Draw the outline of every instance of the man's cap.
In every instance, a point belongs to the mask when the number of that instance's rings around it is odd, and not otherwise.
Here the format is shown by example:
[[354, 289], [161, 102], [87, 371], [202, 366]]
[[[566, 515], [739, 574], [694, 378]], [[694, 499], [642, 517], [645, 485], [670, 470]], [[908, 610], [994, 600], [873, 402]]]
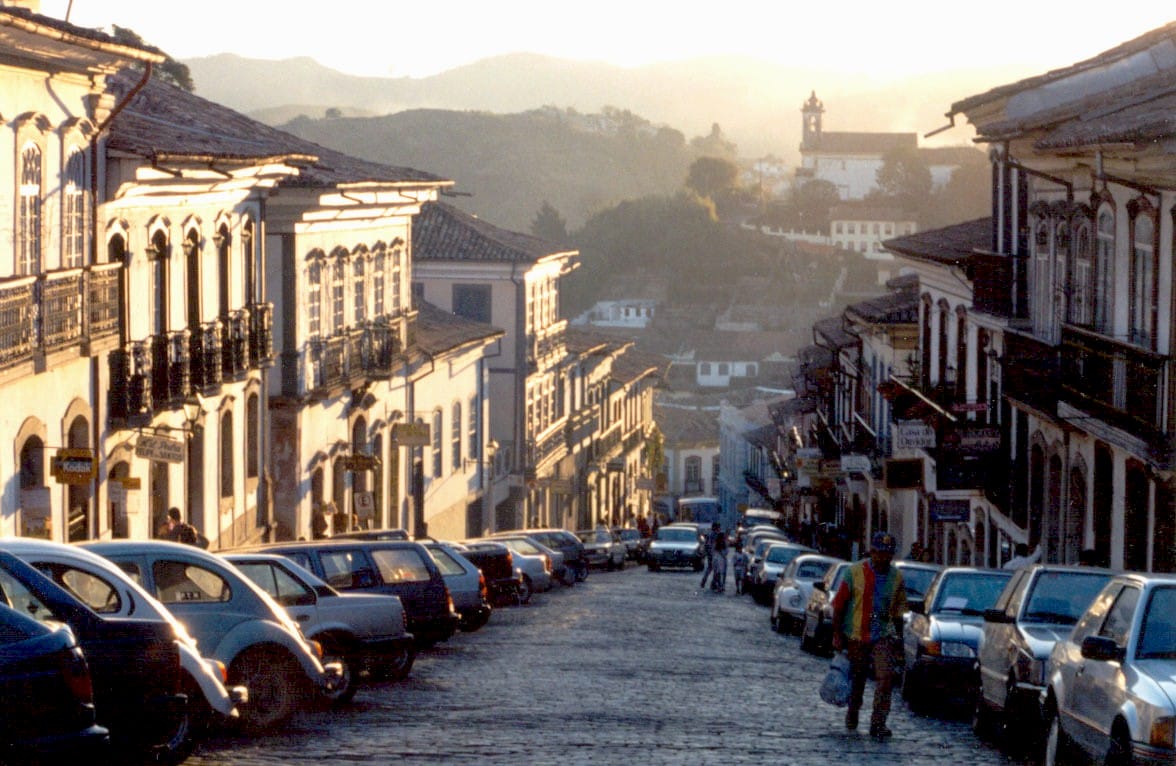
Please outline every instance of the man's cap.
[[896, 551], [896, 542], [894, 536], [886, 532], [879, 531], [874, 533], [871, 543], [871, 550], [882, 552], [893, 553]]

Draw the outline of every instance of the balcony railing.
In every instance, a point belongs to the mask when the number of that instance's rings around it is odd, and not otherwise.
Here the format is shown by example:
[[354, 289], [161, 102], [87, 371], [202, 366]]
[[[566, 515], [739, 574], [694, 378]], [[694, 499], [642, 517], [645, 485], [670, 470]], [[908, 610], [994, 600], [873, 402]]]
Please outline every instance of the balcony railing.
[[586, 439], [590, 439], [599, 429], [600, 417], [600, 408], [598, 404], [575, 412], [569, 416], [566, 427], [569, 448], [574, 448], [582, 444]]
[[540, 465], [566, 449], [566, 444], [564, 432], [562, 428], [551, 429], [536, 440], [528, 440], [528, 456], [527, 464], [532, 467]]
[[85, 334], [92, 340], [118, 335], [119, 329], [119, 317], [122, 267], [121, 263], [93, 265], [86, 273], [86, 293], [87, 309]]
[[1027, 334], [1005, 331], [1004, 336], [1004, 353], [1000, 360], [1002, 384], [1006, 395], [1049, 413], [1055, 412], [1059, 385], [1059, 365], [1057, 348]]
[[245, 308], [231, 312], [222, 319], [221, 331], [222, 369], [223, 379], [232, 380], [240, 380], [248, 371], [249, 313]]
[[607, 456], [617, 448], [622, 442], [621, 422], [616, 422], [611, 426], [595, 442], [593, 450], [593, 455], [595, 459], [600, 459]]
[[24, 277], [18, 279], [8, 280], [0, 286], [0, 365], [8, 366], [31, 359], [35, 344], [34, 319], [35, 315], [34, 290], [36, 279], [32, 277]]
[[1079, 408], [1147, 440], [1154, 440], [1164, 430], [1165, 416], [1161, 394], [1167, 387], [1171, 360], [1163, 355], [1071, 326], [1063, 326], [1061, 356], [1061, 398]]
[[110, 372], [109, 407], [111, 420], [132, 421], [144, 418], [149, 418], [153, 408], [152, 385], [152, 361], [151, 345], [149, 341], [140, 341], [112, 351], [109, 357]]
[[223, 368], [221, 344], [222, 338], [221, 322], [215, 320], [201, 325], [192, 329], [190, 339], [191, 385], [198, 390], [209, 390], [221, 385], [223, 378]]
[[976, 310], [1008, 319], [1027, 319], [1029, 307], [1028, 298], [1028, 272], [1026, 259], [1007, 255], [991, 253], [973, 253], [969, 260], [972, 269], [973, 303]]
[[565, 333], [567, 325], [567, 320], [559, 320], [546, 328], [539, 333], [531, 335], [529, 361], [535, 363], [546, 360], [550, 357], [562, 355], [565, 347]]
[[249, 308], [249, 367], [258, 368], [272, 364], [273, 360], [273, 305], [269, 303], [252, 304]]
[[55, 351], [77, 343], [81, 340], [83, 325], [83, 271], [77, 269], [69, 271], [46, 274], [37, 282], [39, 294], [37, 298], [40, 308], [40, 330], [41, 344], [46, 352]]
[[368, 375], [378, 378], [387, 378], [392, 375], [393, 367], [402, 350], [398, 326], [385, 322], [375, 322], [364, 330], [362, 349], [363, 369]]

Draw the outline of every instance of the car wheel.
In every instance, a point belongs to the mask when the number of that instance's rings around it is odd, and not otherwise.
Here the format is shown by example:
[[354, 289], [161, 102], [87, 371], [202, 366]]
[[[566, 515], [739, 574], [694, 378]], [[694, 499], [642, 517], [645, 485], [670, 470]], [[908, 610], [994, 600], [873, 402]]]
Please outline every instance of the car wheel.
[[[1112, 732], [1111, 742], [1108, 750], [1105, 762], [1106, 766], [1132, 766], [1134, 761], [1131, 738], [1123, 725], [1119, 724], [1115, 726]], [[1058, 728], [1060, 737], [1064, 735], [1059, 722]], [[1068, 763], [1071, 761], [1061, 760], [1058, 763]], [[1055, 713], [1055, 720], [1059, 717]]]
[[188, 758], [195, 746], [195, 735], [197, 727], [197, 712], [204, 699], [204, 695], [191, 677], [185, 674], [182, 691], [187, 695], [188, 701], [182, 713], [173, 721], [165, 739], [151, 747], [151, 760], [156, 763], [171, 764], [180, 764]]
[[575, 578], [577, 582], [584, 582], [588, 577], [589, 569], [586, 563], [583, 563], [576, 568]]
[[916, 671], [912, 668], [905, 673], [902, 685], [902, 697], [907, 703], [911, 711], [917, 713], [923, 711], [923, 691]]
[[332, 690], [322, 692], [324, 700], [333, 706], [341, 706], [351, 701], [357, 692], [359, 687], [358, 668], [354, 657], [348, 654], [336, 641], [324, 642], [324, 650], [323, 663], [338, 662], [341, 666], [341, 672], [337, 686]]
[[647, 565], [648, 571], [653, 572], [657, 572], [661, 566], [655, 560], [650, 560]]
[[615, 562], [611, 553], [606, 557], [605, 568], [608, 571], [612, 571], [616, 568], [615, 566]]
[[474, 632], [486, 625], [490, 617], [490, 613], [488, 609], [484, 609], [469, 615], [462, 615], [460, 623], [460, 629], [464, 632]]
[[997, 721], [994, 712], [984, 698], [982, 691], [978, 683], [974, 697], [971, 724], [972, 732], [982, 741], [992, 741], [996, 736]]
[[577, 580], [576, 574], [573, 568], [565, 567], [560, 579], [562, 583], [565, 587], [573, 587]]
[[533, 593], [532, 581], [528, 576], [524, 575], [518, 589], [518, 601], [519, 605], [528, 603]]
[[230, 674], [230, 683], [244, 685], [249, 691], [249, 704], [241, 708], [241, 724], [250, 734], [272, 729], [292, 716], [298, 706], [301, 679], [297, 678], [290, 658], [273, 651], [249, 650], [234, 660]]
[[[1062, 728], [1056, 706], [1051, 704], [1047, 713], [1045, 745], [1042, 760], [1043, 766], [1059, 766], [1072, 763], [1076, 760], [1073, 746], [1065, 732]], [[1107, 764], [1113, 763], [1108, 755]]]
[[416, 651], [412, 646], [406, 645], [399, 649], [380, 665], [379, 674], [382, 679], [397, 681], [405, 679], [409, 674], [415, 661]]

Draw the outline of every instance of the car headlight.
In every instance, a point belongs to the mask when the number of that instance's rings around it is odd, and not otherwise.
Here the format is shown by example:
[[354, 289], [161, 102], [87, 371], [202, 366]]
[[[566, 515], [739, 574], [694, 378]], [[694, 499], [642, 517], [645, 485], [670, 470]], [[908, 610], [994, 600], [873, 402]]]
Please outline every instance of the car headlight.
[[790, 597], [788, 601], [791, 606], [795, 608], [799, 607], [801, 604], [801, 599], [799, 594], [793, 593]]
[[941, 650], [944, 657], [961, 658], [974, 658], [976, 655], [974, 649], [967, 644], [960, 642], [941, 642]]
[[1176, 746], [1176, 717], [1169, 716], [1156, 719], [1152, 724], [1149, 735], [1149, 744], [1154, 747], [1165, 748], [1171, 749]]

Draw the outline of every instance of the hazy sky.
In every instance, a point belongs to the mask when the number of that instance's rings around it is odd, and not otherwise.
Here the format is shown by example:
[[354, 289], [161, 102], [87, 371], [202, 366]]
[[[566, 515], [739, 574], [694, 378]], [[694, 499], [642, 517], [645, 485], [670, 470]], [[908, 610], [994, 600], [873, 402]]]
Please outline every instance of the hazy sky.
[[[941, 0], [814, 0], [733, 0], [704, 4], [650, 0], [599, 0], [573, 3], [559, 0], [331, 0], [315, 4], [277, 0], [206, 0], [181, 4], [166, 0], [73, 0], [70, 22], [89, 27], [127, 26], [177, 59], [231, 52], [265, 60], [306, 55], [329, 67], [352, 74], [386, 76], [425, 76], [501, 53], [525, 51], [581, 60], [599, 60], [627, 66], [713, 54], [743, 54], [789, 65], [853, 72], [881, 79], [960, 68], [1021, 67], [1030, 75], [1074, 63], [1176, 19], [1176, 8], [1161, 0], [1106, 6], [1106, 14], [1038, 0], [995, 0], [971, 4]], [[63, 19], [70, 0], [42, 0], [41, 13]]]

